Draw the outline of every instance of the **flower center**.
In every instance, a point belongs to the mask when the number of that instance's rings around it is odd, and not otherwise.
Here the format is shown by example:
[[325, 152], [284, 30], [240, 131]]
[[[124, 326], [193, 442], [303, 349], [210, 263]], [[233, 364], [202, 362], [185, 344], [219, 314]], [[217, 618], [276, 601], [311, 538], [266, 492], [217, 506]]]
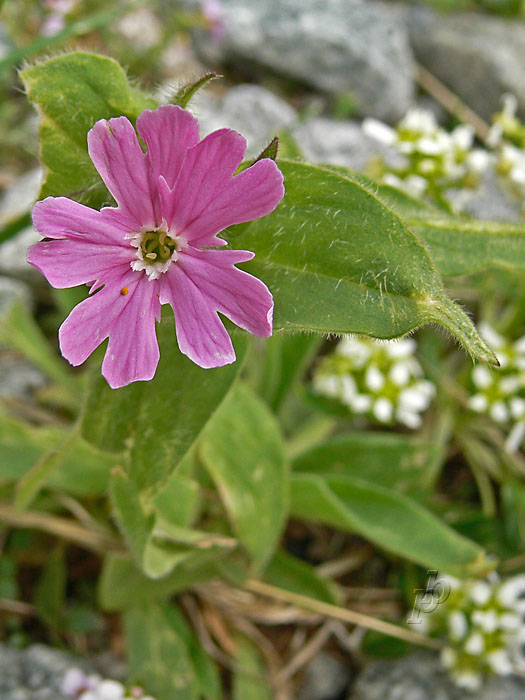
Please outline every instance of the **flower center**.
[[150, 280], [159, 279], [170, 267], [172, 263], [177, 261], [180, 252], [188, 246], [186, 239], [182, 236], [170, 233], [163, 227], [156, 230], [148, 230], [128, 235], [131, 245], [137, 249], [135, 257], [131, 262], [132, 269], [136, 271], [145, 271]]
[[172, 258], [173, 253], [177, 250], [177, 241], [170, 236], [166, 231], [159, 230], [157, 231], [146, 231], [143, 236], [140, 247], [143, 259], [153, 262], [165, 262]]

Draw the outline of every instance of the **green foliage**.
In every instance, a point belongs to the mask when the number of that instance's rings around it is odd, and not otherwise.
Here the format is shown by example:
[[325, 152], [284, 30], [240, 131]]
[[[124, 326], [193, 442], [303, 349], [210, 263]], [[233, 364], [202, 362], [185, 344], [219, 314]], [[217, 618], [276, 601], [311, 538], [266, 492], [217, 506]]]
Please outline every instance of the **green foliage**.
[[[201, 696], [203, 681], [206, 681], [206, 692], [204, 696], [210, 698], [217, 697], [217, 682], [209, 661], [206, 676], [202, 674], [203, 655], [199, 651], [196, 658], [192, 653], [195, 649], [196, 645], [191, 632], [177, 608], [170, 604], [146, 603], [128, 610], [124, 616], [125, 629], [132, 681], [141, 684], [154, 694], [157, 700], [195, 700]], [[197, 675], [197, 668], [202, 672]], [[212, 694], [208, 693], [211, 686]]]
[[329, 475], [341, 474], [352, 476], [387, 488], [406, 493], [418, 492], [422, 490], [421, 481], [426, 472], [425, 468], [436, 449], [432, 444], [424, 442], [420, 439], [393, 433], [369, 432], [352, 432], [320, 444], [296, 458], [292, 465], [293, 471]]
[[406, 496], [384, 487], [378, 486], [349, 475], [320, 476], [306, 473], [293, 475], [291, 486], [291, 512], [296, 517], [316, 521], [341, 529], [360, 534], [380, 547], [424, 566], [461, 577], [487, 574], [494, 568], [495, 562], [490, 562], [484, 551], [474, 543], [458, 534], [427, 510]]
[[147, 383], [138, 383], [116, 390], [110, 389], [104, 379], [97, 374], [92, 382], [83, 419], [83, 433], [86, 438], [101, 449], [120, 451], [127, 447], [130, 451], [128, 473], [139, 489], [145, 491], [151, 497], [165, 484], [206, 423], [225, 396], [240, 369], [245, 349], [244, 337], [240, 336], [236, 338], [237, 363], [213, 370], [203, 370], [181, 354], [176, 345], [173, 320], [165, 317], [157, 330], [161, 352], [161, 359], [154, 379]]
[[238, 666], [234, 674], [233, 683], [233, 700], [270, 700], [274, 697], [261, 656], [258, 650], [251, 641], [244, 637], [238, 636], [236, 639], [236, 659]]
[[157, 106], [155, 102], [130, 85], [122, 68], [113, 59], [84, 52], [77, 52], [59, 56], [26, 68], [19, 74], [27, 90], [28, 98], [37, 106], [40, 116], [41, 159], [47, 173], [39, 197], [64, 195], [78, 200], [97, 208], [108, 201], [108, 194], [88, 155], [87, 148], [87, 134], [96, 121], [124, 115], [134, 122], [141, 111]]
[[205, 430], [200, 443], [200, 456], [216, 485], [238, 537], [251, 556], [255, 565], [260, 568], [274, 552], [286, 520], [288, 505], [288, 466], [278, 425], [264, 403], [241, 384], [235, 386]]
[[452, 332], [475, 358], [491, 362], [494, 358], [463, 311], [446, 296], [437, 272], [424, 247], [397, 215], [357, 182], [340, 174], [321, 167], [288, 161], [280, 161], [279, 165], [285, 176], [286, 196], [280, 206], [270, 215], [234, 230], [228, 237], [229, 242], [255, 251], [257, 257], [245, 267], [266, 282], [275, 293], [275, 327], [293, 331], [312, 330], [322, 332], [359, 333], [379, 338], [391, 338], [402, 335], [427, 322], [437, 322]]

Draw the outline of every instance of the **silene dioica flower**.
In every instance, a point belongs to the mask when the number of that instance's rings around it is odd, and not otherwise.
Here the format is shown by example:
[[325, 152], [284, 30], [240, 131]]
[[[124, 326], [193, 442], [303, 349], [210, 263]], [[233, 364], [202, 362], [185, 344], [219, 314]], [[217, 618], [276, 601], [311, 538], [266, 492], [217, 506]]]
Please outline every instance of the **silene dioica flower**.
[[133, 126], [125, 116], [97, 122], [88, 134], [89, 155], [118, 206], [97, 211], [64, 197], [48, 197], [33, 207], [33, 225], [47, 239], [32, 246], [27, 259], [58, 289], [89, 283], [91, 295], [73, 309], [59, 330], [60, 352], [74, 366], [80, 365], [106, 338], [110, 337], [101, 371], [113, 389], [135, 381], [153, 378], [160, 357], [154, 322], [160, 320], [161, 304], [170, 304], [175, 314], [177, 342], [181, 351], [204, 369], [230, 364], [236, 359], [232, 342], [217, 312], [225, 315], [240, 327], [263, 338], [272, 334], [273, 298], [263, 282], [234, 266], [251, 259], [255, 254], [242, 250], [218, 250], [227, 243], [216, 235], [229, 226], [262, 217], [274, 210], [284, 195], [283, 177], [273, 160], [263, 159], [234, 176], [246, 150], [246, 140], [235, 131], [221, 128], [199, 141], [198, 121], [187, 111], [171, 104], [143, 112], [137, 119], [137, 130], [148, 149], [143, 153]]

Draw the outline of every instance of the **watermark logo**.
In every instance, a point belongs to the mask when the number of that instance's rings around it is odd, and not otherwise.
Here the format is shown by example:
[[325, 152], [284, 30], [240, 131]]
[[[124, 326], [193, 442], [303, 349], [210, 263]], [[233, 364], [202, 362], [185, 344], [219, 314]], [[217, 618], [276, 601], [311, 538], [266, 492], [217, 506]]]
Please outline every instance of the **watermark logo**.
[[407, 620], [407, 624], [421, 624], [422, 618], [422, 613], [428, 614], [434, 612], [438, 606], [446, 601], [450, 595], [451, 589], [450, 583], [445, 579], [440, 579], [437, 570], [428, 570], [427, 575], [428, 577], [426, 587], [421, 589], [414, 589], [415, 596], [414, 605], [411, 614]]

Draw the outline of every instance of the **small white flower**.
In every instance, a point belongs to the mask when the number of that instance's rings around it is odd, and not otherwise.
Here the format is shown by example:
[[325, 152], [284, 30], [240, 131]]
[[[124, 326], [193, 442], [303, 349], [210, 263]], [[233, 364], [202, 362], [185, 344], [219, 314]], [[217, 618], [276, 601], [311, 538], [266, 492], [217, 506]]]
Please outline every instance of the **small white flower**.
[[486, 411], [488, 407], [488, 401], [487, 397], [483, 394], [476, 394], [468, 398], [468, 405], [473, 411], [477, 412], [482, 413]]
[[385, 383], [385, 377], [375, 365], [369, 365], [366, 372], [365, 377], [365, 383], [368, 389], [369, 389], [373, 392], [379, 392], [383, 387]]
[[341, 392], [341, 382], [340, 377], [333, 375], [327, 375], [321, 374], [314, 377], [314, 388], [315, 392], [331, 398], [338, 398]]
[[491, 586], [487, 583], [483, 581], [476, 581], [470, 588], [469, 592], [469, 596], [474, 603], [479, 606], [484, 606], [488, 602], [490, 598], [492, 593]]
[[391, 401], [385, 397], [381, 397], [374, 402], [372, 409], [372, 411], [377, 420], [381, 422], [388, 422], [392, 419], [393, 413], [393, 406]]
[[487, 151], [480, 149], [476, 149], [468, 153], [466, 161], [468, 169], [476, 173], [482, 173], [486, 171], [490, 164], [492, 159], [490, 155]]
[[475, 135], [474, 128], [468, 124], [461, 124], [452, 131], [450, 135], [455, 146], [464, 151], [470, 150], [473, 144]]
[[457, 659], [457, 655], [455, 651], [450, 647], [445, 646], [442, 650], [440, 656], [441, 662], [444, 667], [449, 669], [453, 667]]
[[500, 615], [499, 620], [499, 627], [507, 631], [514, 631], [518, 630], [521, 624], [520, 616], [515, 613], [511, 612], [507, 612]]
[[500, 675], [508, 675], [512, 673], [513, 667], [511, 660], [506, 650], [502, 649], [497, 650], [489, 653], [486, 657], [487, 662], [494, 672]]
[[415, 353], [417, 345], [416, 341], [412, 338], [406, 338], [396, 341], [390, 341], [384, 344], [386, 354], [391, 358], [396, 358], [394, 359], [409, 357]]
[[481, 611], [483, 610], [475, 610], [472, 614], [472, 619], [473, 623], [480, 627], [483, 631], [490, 633], [495, 631], [498, 627], [499, 623], [499, 619], [498, 615], [495, 610]]
[[405, 361], [399, 361], [394, 364], [391, 368], [388, 375], [390, 380], [396, 385], [401, 387], [406, 385], [410, 382], [411, 374], [410, 364]]
[[521, 574], [513, 577], [501, 584], [497, 592], [497, 599], [505, 608], [515, 608], [519, 603], [524, 602], [525, 604], [525, 574]]
[[490, 408], [490, 415], [492, 419], [496, 422], [504, 422], [508, 420], [509, 416], [509, 412], [504, 402], [502, 401], [494, 402]]
[[525, 437], [525, 421], [521, 420], [515, 424], [509, 433], [505, 441], [505, 448], [509, 453], [513, 453], [518, 451]]
[[483, 636], [478, 632], [474, 632], [467, 640], [464, 646], [464, 650], [469, 654], [477, 656], [481, 654], [484, 651], [485, 645]]
[[371, 354], [371, 350], [368, 344], [349, 336], [344, 336], [338, 344], [336, 350], [337, 354], [346, 357], [352, 361], [356, 369], [360, 369], [366, 364]]
[[100, 700], [121, 700], [124, 698], [125, 690], [124, 686], [120, 682], [113, 680], [102, 680], [96, 689], [99, 699]]
[[465, 614], [458, 610], [453, 610], [448, 617], [448, 626], [451, 639], [458, 641], [463, 639], [467, 635], [468, 629], [468, 622]]
[[502, 378], [499, 382], [499, 388], [503, 394], [511, 394], [519, 391], [521, 386], [521, 382], [519, 377], [515, 375], [510, 375]]
[[410, 174], [405, 180], [405, 189], [411, 194], [416, 197], [420, 197], [426, 190], [428, 186], [428, 181], [424, 178], [415, 174]]
[[485, 389], [493, 383], [493, 375], [487, 367], [483, 365], [476, 365], [472, 370], [471, 377], [472, 375], [472, 380], [475, 386], [480, 389]]
[[481, 675], [473, 672], [464, 671], [453, 675], [457, 685], [462, 688], [473, 691], [478, 690], [481, 686]]
[[418, 428], [422, 425], [422, 419], [420, 415], [416, 413], [398, 408], [395, 414], [398, 421], [403, 424], [409, 428], [414, 430]]
[[377, 140], [387, 145], [393, 145], [397, 138], [396, 131], [386, 124], [374, 118], [366, 118], [362, 123], [362, 127], [363, 131], [367, 136]]
[[418, 132], [428, 134], [432, 134], [439, 128], [433, 113], [428, 110], [420, 108], [411, 108], [399, 123], [399, 128], [409, 131]]
[[481, 322], [479, 325], [479, 330], [485, 341], [495, 349], [499, 349], [504, 348], [505, 342], [504, 338], [495, 331], [489, 324], [485, 322]]
[[372, 399], [370, 396], [363, 394], [357, 394], [352, 400], [351, 407], [354, 412], [358, 414], [366, 413], [370, 410]]
[[352, 376], [347, 374], [340, 378], [341, 387], [340, 390], [340, 397], [343, 402], [344, 403], [350, 406], [355, 397], [357, 393], [357, 387], [355, 381]]

